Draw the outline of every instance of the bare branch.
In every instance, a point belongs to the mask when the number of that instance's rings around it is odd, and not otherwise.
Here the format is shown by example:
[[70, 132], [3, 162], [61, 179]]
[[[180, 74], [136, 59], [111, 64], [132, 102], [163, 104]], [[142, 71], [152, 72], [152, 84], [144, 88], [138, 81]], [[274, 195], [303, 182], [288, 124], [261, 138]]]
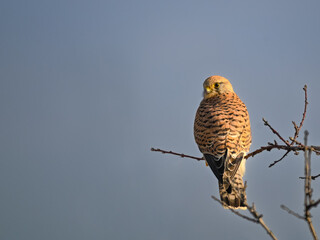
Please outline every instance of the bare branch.
[[290, 151], [295, 151], [293, 152], [300, 151], [304, 151], [306, 147], [307, 147], [307, 149], [312, 151], [318, 154], [318, 151], [320, 155], [320, 146], [295, 146], [279, 145], [274, 144], [270, 145], [270, 144], [267, 146], [263, 146], [246, 155], [245, 158], [248, 159], [249, 157], [253, 157], [258, 154], [264, 151], [270, 151], [274, 149]]
[[288, 138], [292, 141], [292, 145], [294, 143], [299, 146], [302, 147], [304, 147], [304, 144], [303, 144], [297, 140], [291, 137]]
[[255, 206], [253, 203], [252, 206], [249, 206], [247, 203], [246, 205], [248, 209], [251, 214], [252, 215], [258, 220], [260, 225], [265, 229], [267, 233], [272, 239], [277, 240], [277, 239], [273, 233], [264, 222], [262, 218], [262, 215], [257, 212], [255, 208]]
[[316, 155], [320, 155], [320, 151], [319, 146], [312, 146], [311, 144], [310, 149], [310, 150], [316, 153]]
[[[309, 227], [309, 229], [313, 237], [313, 239], [317, 240], [318, 238], [312, 222], [312, 217], [310, 211], [311, 208], [316, 207], [320, 203], [320, 199], [319, 198], [316, 202], [312, 200], [312, 194], [313, 190], [311, 187], [311, 182], [312, 178], [311, 173], [311, 155], [312, 151], [311, 147], [307, 146], [308, 135], [308, 131], [305, 131], [304, 142], [304, 144], [301, 143], [297, 141], [293, 138], [291, 143], [295, 143], [301, 147], [304, 147], [305, 169], [305, 176], [299, 178], [305, 179], [304, 194], [304, 217], [293, 211], [287, 207], [281, 204], [281, 208], [285, 210], [290, 214], [300, 219], [302, 219], [306, 221]], [[315, 178], [319, 176], [320, 176], [320, 174], [316, 176], [312, 176]], [[299, 130], [296, 126], [294, 127]]]
[[[314, 180], [319, 177], [320, 177], [320, 174], [314, 176], [310, 176], [312, 180]], [[305, 177], [298, 177], [301, 179], [305, 179]]]
[[[319, 153], [320, 155], [320, 146], [294, 146], [278, 145], [272, 144], [274, 145], [263, 146], [256, 150], [246, 155], [244, 158], [247, 159], [250, 157], [253, 157], [258, 154], [264, 151], [270, 151], [274, 149], [290, 151], [294, 151], [295, 152], [300, 151], [304, 151], [305, 147], [306, 147], [317, 154]], [[170, 154], [182, 157], [183, 158], [189, 158], [194, 159], [199, 161], [204, 160], [204, 158], [198, 157], [193, 156], [166, 150], [164, 150], [157, 148], [153, 148], [153, 147], [149, 150], [156, 152], [160, 152], [164, 154]]]
[[291, 145], [287, 142], [289, 141], [284, 140], [284, 139], [271, 125], [267, 122], [269, 121], [267, 121], [263, 118], [264, 125], [268, 126], [274, 134], [278, 136], [280, 140], [281, 139], [287, 146], [289, 146]]
[[277, 240], [277, 239], [273, 233], [264, 222], [262, 218], [263, 216], [256, 211], [255, 206], [253, 203], [250, 207], [247, 203], [245, 204], [249, 213], [255, 218], [251, 218], [243, 214], [242, 214], [235, 210], [231, 208], [214, 196], [211, 196], [214, 200], [220, 203], [224, 208], [228, 209], [235, 214], [249, 221], [259, 224], [265, 229], [267, 233], [272, 239]]
[[314, 180], [318, 177], [320, 177], [320, 174], [313, 176], [311, 176], [312, 180]]
[[299, 146], [304, 149], [307, 147], [307, 149], [313, 151], [318, 155], [320, 154], [320, 151], [316, 150], [319, 148], [315, 146], [306, 146], [300, 142], [295, 139], [291, 137], [288, 139], [292, 140], [292, 143], [295, 143]]
[[318, 200], [314, 202], [313, 200], [307, 207], [309, 209], [311, 209], [313, 207], [318, 207], [316, 206], [320, 203], [320, 199], [318, 199]]
[[290, 214], [300, 219], [305, 220], [305, 217], [304, 217], [293, 211], [284, 205], [279, 206], [284, 210], [288, 212]]
[[[311, 170], [310, 172], [311, 166], [311, 150], [307, 150], [307, 148], [306, 147], [304, 154], [305, 152], [305, 186], [304, 190], [305, 194], [305, 198], [304, 202], [305, 208], [305, 220], [307, 221], [310, 231], [312, 235], [315, 240], [318, 239], [318, 238], [313, 225], [310, 212], [311, 206], [313, 203], [312, 198], [311, 177]], [[309, 135], [308, 131], [305, 131], [304, 141], [304, 145], [307, 146], [307, 142], [308, 136]]]
[[304, 122], [306, 115], [307, 107], [308, 103], [307, 94], [307, 85], [305, 85], [303, 89], [305, 93], [305, 101], [304, 110], [301, 122], [300, 123], [298, 128], [296, 124], [295, 123], [294, 121], [293, 124], [295, 129], [295, 133], [293, 139], [291, 139], [292, 141], [290, 145], [292, 145], [299, 135], [300, 130]]
[[163, 150], [158, 148], [159, 149], [151, 148], [151, 151], [160, 152], [164, 154], [171, 154], [179, 156], [182, 158], [189, 158], [194, 159], [200, 161], [200, 160], [204, 160], [204, 158], [196, 157], [190, 155], [186, 155], [181, 153], [175, 153], [177, 152]]
[[280, 159], [275, 161], [271, 164], [270, 163], [269, 168], [273, 166], [277, 163], [284, 159], [288, 154], [291, 150], [287, 150], [287, 151]]
[[310, 217], [306, 219], [307, 222], [311, 233], [314, 239], [314, 240], [318, 240], [317, 234], [316, 233], [312, 222], [311, 217]]
[[232, 212], [238, 216], [239, 216], [247, 220], [255, 223], [259, 223], [259, 221], [257, 219], [251, 218], [237, 211], [232, 208], [231, 208], [223, 202], [214, 196], [211, 196], [211, 198], [220, 203], [224, 208], [228, 209]]

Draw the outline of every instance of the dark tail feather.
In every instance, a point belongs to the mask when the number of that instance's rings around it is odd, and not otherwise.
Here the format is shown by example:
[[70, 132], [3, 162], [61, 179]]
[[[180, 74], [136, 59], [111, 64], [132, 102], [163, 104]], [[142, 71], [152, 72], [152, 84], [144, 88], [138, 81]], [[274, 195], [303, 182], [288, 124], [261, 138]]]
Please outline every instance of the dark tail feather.
[[242, 177], [240, 173], [236, 173], [230, 184], [230, 179], [223, 179], [223, 183], [219, 182], [219, 190], [221, 201], [225, 203], [228, 207], [236, 209], [246, 209], [246, 198], [245, 187], [243, 183]]

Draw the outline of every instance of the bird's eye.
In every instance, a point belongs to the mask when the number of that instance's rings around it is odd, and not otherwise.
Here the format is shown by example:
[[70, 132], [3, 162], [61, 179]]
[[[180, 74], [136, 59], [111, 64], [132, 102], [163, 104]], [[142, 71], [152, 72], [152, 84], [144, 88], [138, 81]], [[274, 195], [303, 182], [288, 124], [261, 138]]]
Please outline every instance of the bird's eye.
[[214, 86], [217, 90], [218, 87], [219, 89], [220, 83], [215, 83]]

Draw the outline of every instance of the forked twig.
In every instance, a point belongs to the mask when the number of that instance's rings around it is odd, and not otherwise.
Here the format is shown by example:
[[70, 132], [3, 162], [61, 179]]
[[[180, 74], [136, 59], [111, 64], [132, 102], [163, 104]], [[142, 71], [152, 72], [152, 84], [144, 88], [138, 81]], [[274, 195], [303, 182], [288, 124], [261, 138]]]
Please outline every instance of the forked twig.
[[251, 218], [237, 211], [232, 208], [231, 208], [228, 206], [223, 202], [214, 196], [212, 194], [211, 198], [220, 203], [224, 208], [228, 209], [232, 212], [238, 216], [239, 216], [247, 220], [255, 223], [259, 223], [259, 221], [257, 219], [253, 218]]
[[295, 132], [294, 136], [290, 145], [292, 145], [299, 135], [299, 133], [303, 125], [304, 121], [306, 117], [307, 105], [308, 105], [307, 92], [307, 85], [305, 85], [303, 89], [305, 93], [305, 101], [304, 110], [301, 122], [300, 123], [298, 128], [294, 121], [293, 123], [295, 130]]
[[255, 208], [255, 206], [253, 203], [250, 207], [246, 202], [245, 205], [246, 206], [249, 213], [254, 217], [252, 218], [251, 218], [243, 214], [242, 214], [226, 205], [226, 204], [214, 196], [211, 196], [214, 200], [218, 202], [225, 208], [229, 210], [238, 216], [239, 216], [249, 221], [256, 223], [260, 225], [265, 229], [267, 233], [272, 239], [277, 240], [277, 239], [273, 233], [269, 228], [264, 222], [262, 218], [263, 218], [263, 215], [258, 213]]

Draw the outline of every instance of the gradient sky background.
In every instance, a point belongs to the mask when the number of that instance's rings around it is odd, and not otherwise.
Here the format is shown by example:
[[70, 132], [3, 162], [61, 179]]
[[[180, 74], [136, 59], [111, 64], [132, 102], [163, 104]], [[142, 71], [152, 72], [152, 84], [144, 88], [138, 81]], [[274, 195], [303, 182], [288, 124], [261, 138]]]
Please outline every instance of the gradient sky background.
[[[238, 95], [246, 104], [250, 114], [253, 137], [251, 151], [276, 138], [261, 122], [263, 116], [285, 137], [293, 135], [292, 120], [300, 122], [304, 104], [303, 86], [307, 83], [310, 102], [304, 128], [310, 131], [309, 144], [320, 145], [319, 117], [320, 85], [320, 2], [315, 0], [297, 1], [249, 1], [166, 1], [71, 1], [67, 0], [11, 1], [0, 2], [0, 107], [1, 111], [0, 140], [0, 240], [109, 239], [270, 239], [264, 230], [259, 226], [235, 216], [210, 198], [212, 194], [218, 196], [217, 180], [203, 162], [150, 152], [151, 146], [201, 156], [193, 139], [193, 123], [196, 110], [201, 100], [203, 80], [210, 75], [221, 75], [229, 79]], [[246, 177], [248, 202], [255, 202], [258, 211], [264, 214], [264, 220], [279, 239], [311, 239], [307, 225], [280, 209], [280, 204], [284, 204], [302, 214], [303, 209], [303, 182], [297, 178], [303, 175], [303, 156], [290, 154], [287, 159], [269, 170], [268, 165], [282, 156], [282, 151], [261, 154], [248, 160]], [[312, 211], [316, 229], [320, 235], [320, 207]], [[319, 174], [320, 164], [313, 155], [313, 174]], [[319, 182], [313, 182], [315, 199], [319, 198]]]

